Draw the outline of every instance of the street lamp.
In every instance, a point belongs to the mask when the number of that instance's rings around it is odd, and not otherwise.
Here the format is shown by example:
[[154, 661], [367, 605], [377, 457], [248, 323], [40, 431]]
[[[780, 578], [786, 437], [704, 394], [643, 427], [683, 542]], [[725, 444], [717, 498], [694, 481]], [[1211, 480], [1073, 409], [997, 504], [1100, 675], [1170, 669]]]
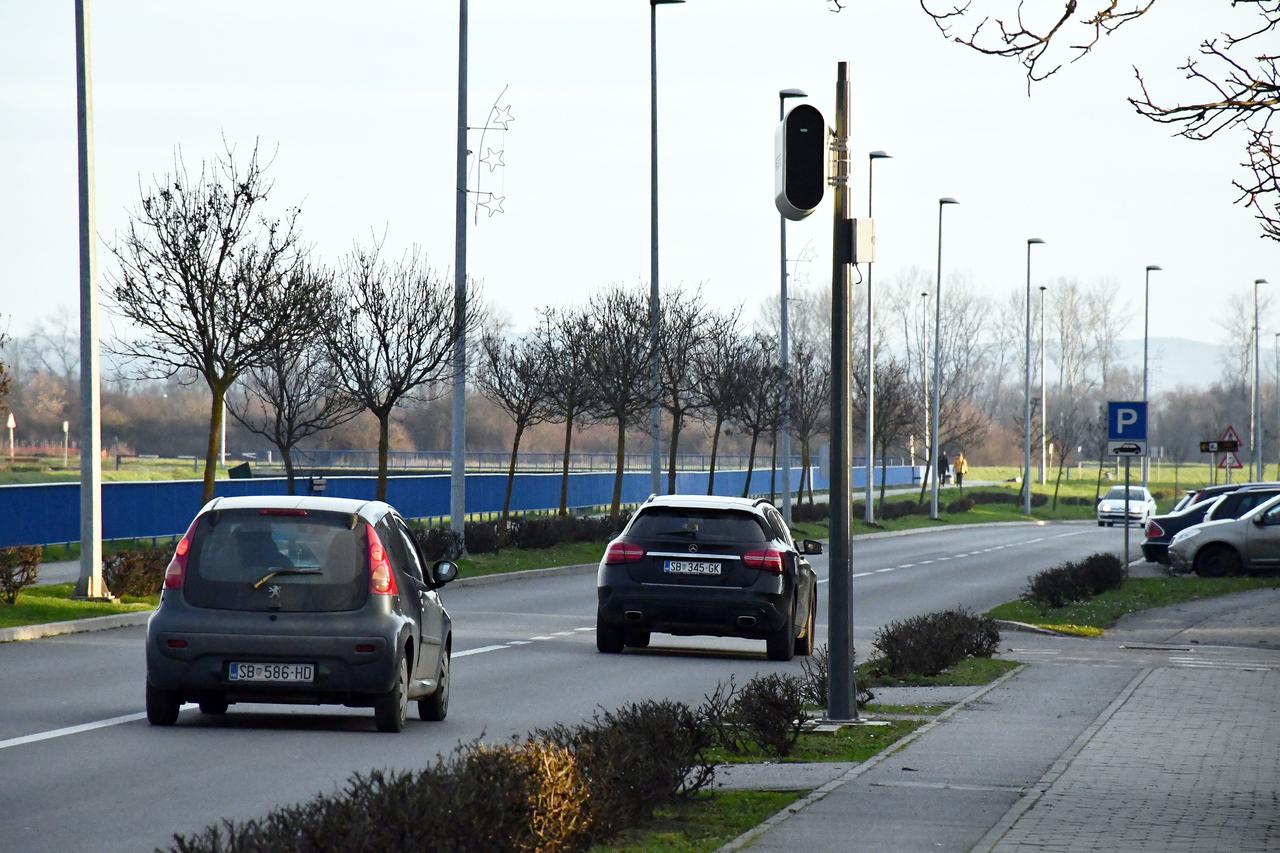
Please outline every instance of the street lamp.
[[650, 457], [651, 491], [655, 494], [661, 493], [660, 457], [661, 453], [660, 388], [659, 329], [660, 316], [659, 269], [658, 174], [657, 63], [656, 10], [658, 5], [681, 3], [685, 0], [649, 0], [651, 9], [651, 224], [650, 346], [651, 350], [650, 363], [652, 403], [651, 408], [651, 429], [653, 438]]
[[930, 518], [935, 520], [939, 518], [939, 484], [938, 463], [940, 459], [939, 434], [940, 388], [941, 383], [940, 368], [941, 313], [942, 297], [941, 277], [942, 273], [942, 235], [943, 211], [946, 206], [958, 204], [956, 199], [948, 197], [939, 198], [938, 223], [937, 271], [935, 298], [935, 322], [933, 348], [933, 372], [931, 440], [930, 447], [930, 464], [932, 468]]
[[1253, 325], [1254, 351], [1254, 369], [1253, 386], [1251, 392], [1251, 439], [1253, 443], [1253, 460], [1250, 467], [1250, 480], [1260, 479], [1260, 473], [1262, 456], [1261, 425], [1261, 415], [1259, 401], [1260, 366], [1259, 362], [1260, 346], [1259, 342], [1260, 336], [1258, 286], [1269, 282], [1262, 278], [1254, 280], [1254, 321]]
[[[789, 318], [786, 239], [786, 218], [780, 215], [780, 355], [781, 377], [781, 421], [783, 468], [782, 474], [783, 510], [784, 520], [790, 525], [792, 500], [791, 487], [791, 455], [789, 397]], [[790, 98], [807, 98], [807, 93], [800, 89], [788, 88], [779, 91], [779, 121], [783, 121], [785, 110], [785, 101]]]
[[920, 318], [922, 333], [921, 360], [921, 370], [923, 390], [924, 427], [922, 441], [924, 446], [925, 466], [924, 479], [928, 481], [928, 467], [931, 454], [928, 445], [931, 436], [930, 395], [930, 386], [928, 366], [929, 337], [928, 320], [928, 308], [929, 292], [923, 290], [920, 294], [921, 300], [921, 311]]
[[[1275, 357], [1275, 373], [1276, 379], [1275, 384], [1277, 404], [1277, 424], [1280, 425], [1280, 332], [1276, 332], [1274, 337]], [[1280, 479], [1280, 454], [1278, 454], [1277, 465], [1277, 478]], [[1265, 471], [1262, 476], [1265, 478]]]
[[1023, 493], [1023, 513], [1029, 516], [1031, 511], [1030, 471], [1031, 463], [1031, 403], [1030, 388], [1031, 366], [1031, 246], [1044, 244], [1044, 239], [1034, 237], [1027, 240], [1026, 308], [1024, 398], [1024, 459], [1022, 483]]
[[[873, 335], [873, 321], [874, 317], [872, 283], [872, 264], [868, 262], [866, 280], [866, 463], [865, 504], [864, 519], [867, 524], [874, 523], [874, 491], [873, 482], [874, 460], [874, 399], [875, 359]], [[868, 175], [868, 220], [873, 218], [873, 181], [875, 161], [883, 159], [891, 159], [893, 155], [881, 150], [869, 152]]]
[[[1145, 267], [1144, 310], [1143, 368], [1143, 402], [1148, 403], [1148, 355], [1149, 333], [1149, 295], [1150, 275], [1151, 271], [1162, 271], [1162, 267], [1155, 265], [1149, 265]], [[1149, 481], [1149, 458], [1145, 453], [1142, 462], [1142, 485], [1147, 488]]]
[[1045, 368], [1045, 295], [1048, 286], [1042, 285], [1038, 287], [1040, 292], [1040, 340], [1039, 344], [1040, 352], [1041, 434], [1040, 484], [1045, 485], [1047, 481], [1047, 438], [1048, 424], [1047, 397], [1047, 378]]

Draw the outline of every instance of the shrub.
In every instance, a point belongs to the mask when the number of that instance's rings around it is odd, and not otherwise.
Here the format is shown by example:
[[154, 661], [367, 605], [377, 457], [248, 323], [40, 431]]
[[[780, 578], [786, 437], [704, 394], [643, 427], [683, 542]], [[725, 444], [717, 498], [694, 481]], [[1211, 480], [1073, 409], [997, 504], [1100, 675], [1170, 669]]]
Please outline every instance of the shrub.
[[1075, 568], [1081, 584], [1091, 597], [1121, 586], [1125, 578], [1125, 568], [1122, 561], [1111, 553], [1095, 553], [1076, 564]]
[[172, 558], [172, 549], [154, 547], [124, 550], [108, 554], [103, 557], [102, 568], [103, 582], [113, 595], [149, 596], [158, 594], [162, 590], [165, 571]]
[[947, 513], [963, 513], [974, 509], [975, 503], [971, 498], [960, 498], [949, 503], [946, 507]]
[[497, 551], [500, 547], [499, 522], [467, 522], [464, 526], [465, 546], [467, 552], [472, 554], [489, 553]]
[[790, 753], [802, 730], [805, 721], [804, 706], [806, 691], [804, 681], [795, 675], [774, 673], [764, 676], [754, 676], [735, 697], [732, 718], [764, 752], [772, 756], [785, 757]]
[[[815, 648], [814, 653], [801, 661], [804, 684], [804, 699], [807, 704], [825, 709], [828, 703], [830, 660], [830, 654], [828, 646], [824, 644]], [[867, 688], [862, 679], [855, 679], [856, 692], [856, 703], [858, 708], [865, 708], [868, 703], [874, 699], [874, 694]]]
[[426, 559], [430, 562], [441, 560], [456, 560], [463, 554], [464, 536], [448, 527], [418, 528], [413, 528], [414, 535]]
[[825, 504], [813, 504], [802, 502], [794, 502], [792, 506], [792, 521], [801, 523], [826, 521], [829, 516], [829, 506]]
[[[1014, 491], [1003, 491], [999, 492], [985, 491], [968, 492], [967, 497], [973, 499], [976, 504], [1008, 504], [1019, 505], [1022, 501], [1021, 493]], [[1041, 507], [1047, 504], [1050, 496], [1040, 493], [1033, 492], [1031, 498], [1031, 506], [1036, 507]]]
[[993, 620], [961, 609], [934, 612], [891, 623], [878, 631], [873, 645], [881, 652], [884, 673], [896, 677], [908, 675], [934, 676], [969, 656], [989, 657], [998, 648], [999, 632]]
[[0, 601], [7, 605], [15, 604], [19, 593], [22, 589], [36, 583], [43, 553], [39, 546], [17, 546], [0, 548]]
[[1035, 606], [1042, 612], [1089, 598], [1088, 590], [1083, 586], [1081, 574], [1074, 570], [1075, 564], [1065, 563], [1059, 566], [1042, 571], [1029, 578], [1027, 585], [1020, 597], [1026, 602]]

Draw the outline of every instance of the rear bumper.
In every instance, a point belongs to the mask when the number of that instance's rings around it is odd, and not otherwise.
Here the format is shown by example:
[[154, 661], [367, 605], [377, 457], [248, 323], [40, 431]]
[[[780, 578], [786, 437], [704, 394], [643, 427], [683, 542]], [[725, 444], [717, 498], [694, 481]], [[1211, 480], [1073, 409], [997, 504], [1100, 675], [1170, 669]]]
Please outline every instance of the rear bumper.
[[1168, 546], [1168, 542], [1144, 542], [1141, 547], [1142, 552], [1144, 557], [1147, 561], [1165, 564], [1169, 564], [1170, 560]]
[[[1124, 524], [1126, 517], [1125, 511], [1122, 510], [1118, 511], [1099, 511], [1097, 514], [1097, 520], [1101, 522]], [[1130, 523], [1138, 523], [1142, 522], [1145, 516], [1143, 510], [1130, 510], [1127, 517]]]
[[763, 591], [754, 587], [713, 589], [635, 583], [623, 577], [598, 587], [597, 619], [601, 623], [686, 636], [703, 635], [763, 639], [786, 624], [793, 597], [781, 583], [776, 591]]

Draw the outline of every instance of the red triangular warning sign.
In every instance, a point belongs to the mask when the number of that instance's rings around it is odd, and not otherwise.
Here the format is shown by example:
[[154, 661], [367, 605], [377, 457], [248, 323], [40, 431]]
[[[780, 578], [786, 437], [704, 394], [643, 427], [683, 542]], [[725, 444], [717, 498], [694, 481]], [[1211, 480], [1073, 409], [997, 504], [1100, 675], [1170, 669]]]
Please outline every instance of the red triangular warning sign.
[[[1232, 425], [1228, 425], [1220, 437], [1219, 441], [1234, 441], [1239, 444], [1243, 445], [1239, 435]], [[1234, 466], [1235, 467], [1243, 467], [1239, 465]]]
[[1241, 469], [1244, 467], [1236, 453], [1232, 452], [1228, 452], [1222, 455], [1217, 467], [1220, 469]]

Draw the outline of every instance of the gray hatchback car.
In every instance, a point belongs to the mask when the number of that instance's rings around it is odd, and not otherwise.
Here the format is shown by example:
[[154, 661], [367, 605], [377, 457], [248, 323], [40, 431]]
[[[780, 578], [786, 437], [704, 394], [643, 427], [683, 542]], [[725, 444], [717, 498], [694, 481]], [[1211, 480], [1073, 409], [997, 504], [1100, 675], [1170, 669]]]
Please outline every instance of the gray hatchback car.
[[416, 699], [422, 720], [443, 720], [448, 710], [452, 622], [436, 591], [457, 576], [457, 566], [445, 560], [428, 566], [407, 524], [391, 506], [381, 502], [315, 497], [243, 497], [214, 499], [201, 510], [180, 542], [166, 571], [160, 604], [147, 625], [146, 713], [152, 725], [173, 725], [184, 702], [195, 701], [204, 714], [222, 714], [235, 703], [337, 704], [373, 708], [378, 730], [395, 732], [404, 728], [408, 702]]

